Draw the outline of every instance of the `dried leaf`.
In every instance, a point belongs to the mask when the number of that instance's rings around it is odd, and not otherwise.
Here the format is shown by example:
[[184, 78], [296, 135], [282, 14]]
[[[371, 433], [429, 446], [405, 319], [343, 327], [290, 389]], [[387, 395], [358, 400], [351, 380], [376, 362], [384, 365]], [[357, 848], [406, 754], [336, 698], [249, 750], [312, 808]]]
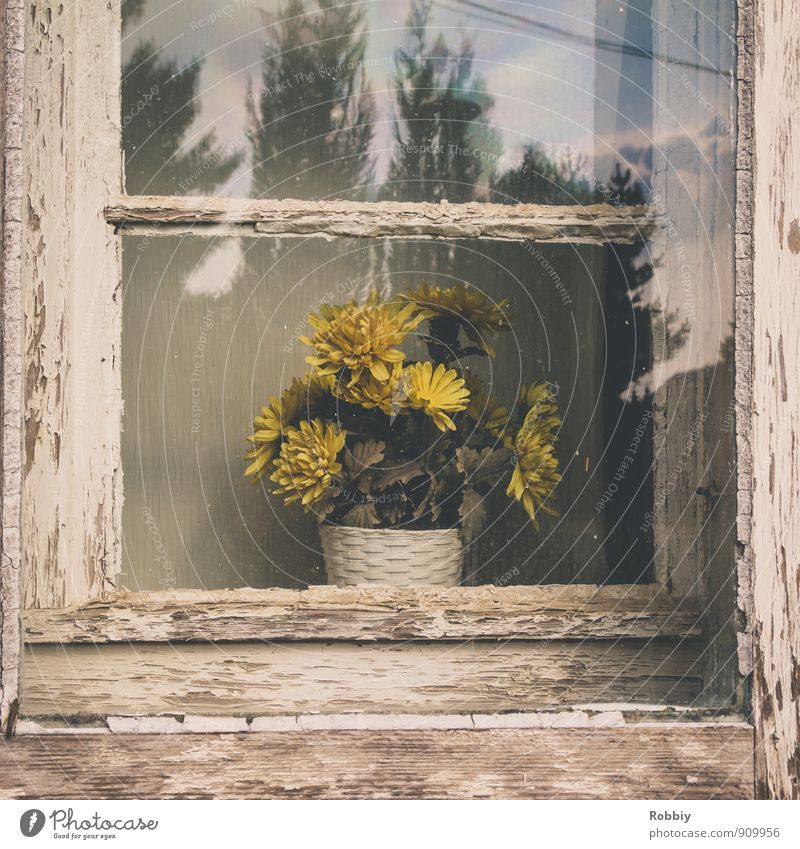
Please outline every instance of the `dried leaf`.
[[376, 488], [382, 490], [396, 483], [406, 484], [415, 478], [426, 474], [418, 462], [411, 462], [397, 467], [381, 470], [375, 481]]
[[477, 538], [485, 523], [487, 510], [484, 498], [471, 487], [465, 487], [463, 493], [463, 499], [459, 508], [459, 515], [461, 519], [461, 535], [465, 544], [469, 544]]
[[470, 475], [479, 464], [480, 458], [480, 453], [476, 450], [467, 446], [456, 449], [456, 456], [457, 460], [456, 465], [459, 471], [466, 475]]
[[505, 474], [511, 471], [511, 463], [512, 453], [506, 448], [487, 447], [480, 451], [464, 446], [456, 450], [456, 468], [465, 475], [470, 484], [474, 487], [481, 483], [488, 483], [494, 485]]
[[[434, 490], [434, 487], [431, 486], [423, 499], [413, 512], [413, 518], [418, 519], [424, 515], [431, 507]], [[438, 510], [436, 511], [436, 515], [434, 515], [434, 510], [431, 509], [432, 520], [435, 521], [438, 516]]]
[[313, 505], [311, 509], [315, 515], [318, 522], [322, 523], [327, 516], [335, 509], [335, 497], [341, 493], [340, 487], [330, 487], [325, 496], [321, 501]]
[[369, 469], [365, 469], [358, 477], [355, 481], [356, 487], [363, 494], [368, 495], [372, 492], [375, 481], [376, 474], [375, 470]]
[[407, 513], [408, 507], [406, 500], [397, 500], [391, 502], [383, 507], [383, 513], [384, 519], [388, 525], [393, 526], [398, 524], [405, 519]]
[[362, 528], [373, 528], [378, 526], [381, 522], [373, 502], [369, 501], [362, 504], [357, 505], [347, 512], [341, 521], [348, 526]]
[[351, 477], [355, 478], [363, 471], [368, 468], [375, 465], [385, 458], [385, 442], [369, 439], [362, 442], [355, 443], [350, 451], [347, 452], [345, 458], [345, 466]]
[[439, 521], [441, 514], [441, 501], [448, 496], [448, 491], [452, 492], [452, 482], [449, 482], [442, 476], [435, 479], [426, 498], [426, 504], [429, 504], [430, 508], [431, 519], [434, 525]]

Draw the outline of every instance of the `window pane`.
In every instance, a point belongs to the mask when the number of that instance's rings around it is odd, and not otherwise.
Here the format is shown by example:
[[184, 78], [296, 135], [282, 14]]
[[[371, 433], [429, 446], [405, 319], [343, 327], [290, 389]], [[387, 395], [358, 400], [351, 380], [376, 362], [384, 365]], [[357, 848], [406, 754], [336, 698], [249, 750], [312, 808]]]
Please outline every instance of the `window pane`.
[[[497, 334], [495, 358], [467, 351], [455, 366], [461, 373], [480, 376], [484, 389], [509, 408], [523, 387], [537, 380], [551, 382], [562, 421], [557, 449], [563, 477], [552, 498], [558, 517], [541, 516], [538, 532], [520, 505], [506, 495], [513, 454], [503, 483], [487, 490], [487, 517], [467, 555], [464, 584], [590, 583], [647, 581], [653, 578], [653, 530], [644, 517], [653, 506], [653, 394], [636, 390], [652, 377], [651, 309], [630, 291], [650, 279], [649, 256], [641, 246], [546, 245], [477, 241], [277, 240], [270, 238], [124, 237], [123, 351], [124, 584], [129, 588], [271, 586], [297, 587], [325, 581], [315, 516], [271, 493], [276, 485], [265, 479], [256, 487], [244, 479], [244, 454], [253, 416], [308, 368], [304, 360], [313, 351], [298, 338], [313, 332], [305, 318], [324, 304], [363, 298], [375, 287], [389, 300], [425, 281], [441, 288], [464, 282], [497, 304], [507, 299], [511, 330]], [[402, 345], [410, 359], [427, 358], [422, 324]], [[459, 515], [443, 515], [440, 524], [459, 523]], [[469, 412], [455, 412], [452, 416], [461, 427]], [[628, 455], [624, 476], [618, 470]]]
[[128, 193], [323, 199], [580, 203], [607, 201], [609, 178], [617, 164], [630, 168], [647, 192], [652, 164], [652, 120], [653, 34], [650, 0], [559, 0], [480, 2], [469, 0], [230, 0], [123, 0], [122, 123]]

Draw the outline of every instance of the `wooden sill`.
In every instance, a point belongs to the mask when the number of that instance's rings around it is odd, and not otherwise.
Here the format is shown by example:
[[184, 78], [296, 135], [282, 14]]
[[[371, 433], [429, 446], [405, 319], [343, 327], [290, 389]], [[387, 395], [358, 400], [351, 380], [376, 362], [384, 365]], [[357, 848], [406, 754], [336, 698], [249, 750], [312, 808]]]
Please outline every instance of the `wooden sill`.
[[362, 238], [437, 238], [515, 240], [533, 239], [537, 241], [571, 243], [636, 243], [644, 241], [661, 221], [657, 208], [649, 206], [614, 207], [607, 204], [540, 205], [528, 204], [363, 202], [340, 201], [260, 200], [207, 197], [124, 196], [114, 200], [105, 210], [106, 221], [126, 230], [139, 233], [168, 235], [184, 228], [193, 228], [194, 233], [213, 227], [215, 234], [225, 232], [255, 236], [355, 237]]
[[33, 735], [0, 742], [0, 796], [4, 798], [256, 798], [349, 798], [534, 799], [571, 798], [618, 799], [667, 799], [752, 798], [754, 793], [753, 728], [745, 724], [679, 724], [656, 726], [487, 730], [262, 732], [246, 734], [111, 734]]
[[109, 598], [58, 610], [29, 610], [23, 613], [27, 644], [162, 642], [304, 641], [513, 640], [600, 640], [698, 637], [701, 632], [697, 605], [680, 603], [659, 584], [644, 585], [554, 585], [523, 587], [461, 587], [451, 589], [336, 587], [318, 586], [303, 590], [271, 589], [245, 589], [214, 591], [188, 590], [142, 593], [118, 593]]
[[250, 717], [310, 713], [410, 714], [499, 713], [550, 709], [574, 704], [636, 702], [685, 706], [703, 704], [703, 645], [700, 639], [623, 639], [586, 641], [545, 640], [483, 641], [277, 642], [136, 642], [87, 645], [28, 645], [24, 654], [22, 715], [26, 718], [177, 714]]
[[699, 615], [696, 607], [679, 605], [661, 585], [550, 585], [529, 587], [484, 587], [437, 589], [312, 587], [306, 590], [266, 589], [124, 593], [64, 610], [26, 610], [27, 646], [24, 659], [25, 695], [22, 714], [30, 718], [186, 713], [204, 716], [278, 716], [291, 713], [421, 713], [506, 712], [594, 702], [641, 702], [694, 705], [703, 693]]

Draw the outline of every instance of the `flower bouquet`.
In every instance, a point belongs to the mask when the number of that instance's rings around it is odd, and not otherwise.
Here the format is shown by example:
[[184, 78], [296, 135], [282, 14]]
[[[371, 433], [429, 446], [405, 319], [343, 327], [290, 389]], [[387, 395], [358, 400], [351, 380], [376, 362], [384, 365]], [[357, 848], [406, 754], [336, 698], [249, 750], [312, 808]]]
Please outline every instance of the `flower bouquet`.
[[[510, 411], [485, 389], [478, 375], [463, 364], [466, 358], [495, 356], [491, 337], [510, 328], [506, 299], [496, 304], [479, 291], [459, 284], [445, 289], [424, 284], [387, 302], [374, 290], [364, 303], [324, 304], [307, 318], [314, 335], [299, 337], [313, 352], [306, 358], [311, 369], [263, 408], [254, 421], [246, 475], [257, 481], [267, 474], [288, 505], [296, 503], [317, 515], [329, 582], [341, 585], [359, 583], [458, 585], [465, 545], [476, 539], [487, 519], [486, 497], [503, 483], [507, 496], [517, 500], [537, 527], [539, 514], [555, 515], [550, 499], [560, 476], [555, 447], [560, 420], [550, 385], [540, 382], [523, 388]], [[429, 358], [411, 360], [400, 347], [411, 333], [420, 333]]]

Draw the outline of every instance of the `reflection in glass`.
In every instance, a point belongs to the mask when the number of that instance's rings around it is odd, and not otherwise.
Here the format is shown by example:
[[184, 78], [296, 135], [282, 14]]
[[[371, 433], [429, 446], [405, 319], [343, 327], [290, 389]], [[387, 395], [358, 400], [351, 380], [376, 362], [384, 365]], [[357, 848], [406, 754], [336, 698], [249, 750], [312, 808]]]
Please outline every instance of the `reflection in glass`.
[[123, 355], [126, 582], [131, 586], [301, 586], [322, 580], [316, 530], [302, 515], [289, 517], [268, 492], [254, 491], [242, 478], [243, 434], [263, 401], [304, 371], [305, 315], [326, 299], [362, 297], [375, 285], [388, 295], [426, 282], [475, 285], [497, 300], [508, 296], [516, 312], [515, 330], [480, 372], [494, 393], [512, 398], [525, 374], [544, 374], [560, 386], [564, 480], [557, 491], [561, 516], [535, 538], [499, 498], [492, 527], [470, 551], [469, 581], [501, 583], [636, 581], [684, 579], [712, 562], [732, 562], [734, 507], [732, 334], [734, 157], [730, 146], [732, 11], [715, 0], [702, 9], [678, 3], [668, 21], [653, 25], [650, 0], [553, 0], [483, 3], [472, 0], [259, 0], [223, 5], [217, 0], [126, 0], [123, 4], [123, 139], [128, 192], [373, 200], [652, 204], [666, 225], [642, 245], [546, 245], [530, 243], [205, 238], [124, 237]]
[[[351, 240], [325, 241], [186, 237], [124, 237], [123, 361], [124, 585], [131, 588], [266, 586], [299, 587], [324, 581], [314, 516], [286, 509], [268, 481], [255, 488], [244, 477], [245, 438], [255, 411], [305, 371], [308, 350], [297, 338], [308, 333], [305, 316], [323, 303], [361, 299], [374, 287], [388, 297], [426, 282], [442, 286], [460, 282], [477, 287], [496, 303], [508, 297], [513, 314], [511, 331], [498, 338], [496, 358], [482, 357], [475, 368], [487, 390], [508, 405], [533, 373], [556, 385], [563, 422], [558, 446], [564, 477], [556, 492], [557, 519], [542, 518], [541, 532], [535, 533], [525, 515], [500, 490], [490, 496], [488, 526], [468, 552], [467, 583], [515, 584], [651, 580], [652, 576], [653, 529], [640, 527], [652, 503], [651, 395], [620, 397], [629, 383], [650, 368], [649, 312], [635, 304], [632, 293], [646, 275], [642, 248], [471, 241], [456, 242]], [[638, 427], [642, 432], [641, 448], [612, 507], [597, 508]]]
[[[141, 39], [133, 48], [122, 69], [122, 133], [127, 191], [132, 194], [180, 195], [189, 193], [212, 194], [228, 180], [244, 159], [243, 152], [222, 150], [218, 144], [216, 130], [212, 127], [199, 133], [194, 128], [199, 115], [198, 87], [202, 62], [179, 67], [177, 58], [158, 49], [154, 40]], [[123, 4], [124, 21], [129, 22], [141, 13], [145, 0], [127, 0]]]
[[648, 187], [652, 165], [652, 29], [649, 0], [621, 4], [607, 0], [550, 0], [485, 3], [468, 0], [231, 0], [124, 0], [123, 11], [122, 119], [128, 193], [315, 198], [571, 203], [606, 201], [602, 188], [616, 163], [632, 169], [637, 180]]

